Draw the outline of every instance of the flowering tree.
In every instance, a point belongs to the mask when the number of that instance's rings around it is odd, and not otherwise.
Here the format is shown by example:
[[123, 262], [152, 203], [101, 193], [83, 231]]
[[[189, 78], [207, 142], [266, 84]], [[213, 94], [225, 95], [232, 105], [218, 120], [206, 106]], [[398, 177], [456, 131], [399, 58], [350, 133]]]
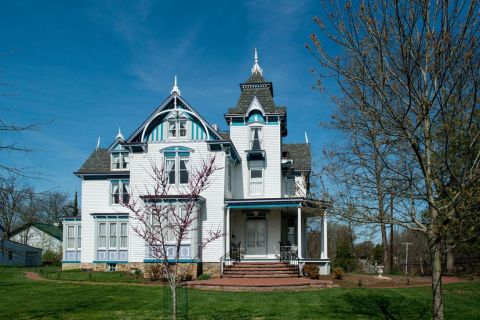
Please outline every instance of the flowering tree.
[[[133, 230], [144, 240], [149, 249], [151, 257], [159, 261], [163, 276], [168, 282], [172, 295], [172, 311], [173, 319], [176, 319], [177, 300], [176, 289], [184, 280], [184, 271], [179, 265], [181, 254], [181, 246], [185, 241], [190, 240], [199, 229], [199, 217], [202, 201], [201, 193], [209, 187], [212, 174], [218, 169], [215, 165], [215, 156], [202, 161], [200, 166], [187, 173], [188, 183], [179, 187], [172, 183], [172, 172], [156, 165], [152, 160], [151, 165], [152, 169], [150, 176], [153, 181], [153, 185], [145, 187], [145, 191], [137, 194], [133, 193], [128, 199], [123, 199], [123, 205], [133, 213], [133, 217], [138, 223], [132, 225]], [[222, 234], [219, 227], [217, 230], [210, 230], [207, 236], [203, 236], [200, 242], [200, 248], [204, 248], [209, 243], [221, 237]]]

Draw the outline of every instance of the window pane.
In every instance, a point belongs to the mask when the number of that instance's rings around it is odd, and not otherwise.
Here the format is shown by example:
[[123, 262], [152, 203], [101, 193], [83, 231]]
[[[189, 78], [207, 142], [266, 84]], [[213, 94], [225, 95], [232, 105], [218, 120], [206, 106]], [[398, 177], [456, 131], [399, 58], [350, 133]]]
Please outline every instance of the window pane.
[[74, 226], [68, 226], [68, 236], [69, 238], [73, 238], [74, 236]]
[[110, 236], [116, 236], [116, 223], [110, 223]]
[[112, 169], [116, 170], [120, 169], [120, 154], [116, 153], [115, 153], [113, 154], [112, 155]]
[[112, 200], [111, 200], [113, 204], [118, 204], [119, 202], [119, 182], [117, 181], [112, 181], [111, 184], [111, 190]]
[[176, 122], [172, 122], [174, 121], [170, 122], [169, 123], [169, 137], [176, 137]]
[[81, 226], [77, 226], [77, 237], [81, 237]]
[[186, 125], [186, 121], [181, 121], [179, 122], [180, 132], [180, 137], [186, 137], [187, 133]]
[[124, 154], [123, 157], [123, 169], [128, 169], [129, 167], [129, 156], [128, 154]]
[[129, 201], [129, 182], [124, 181], [122, 184], [122, 202], [124, 203], [128, 203]]
[[99, 226], [99, 236], [104, 236], [105, 234], [106, 229], [104, 228], [106, 227], [105, 224], [106, 223], [100, 223]]
[[251, 170], [251, 177], [252, 179], [259, 178], [261, 179], [262, 177], [262, 170]]
[[168, 180], [169, 184], [174, 184], [176, 183], [175, 174], [175, 160], [173, 159], [167, 159], [166, 162], [166, 167], [168, 176]]
[[184, 184], [188, 183], [188, 175], [189, 177], [188, 168], [188, 160], [184, 159], [181, 159], [180, 162], [180, 184]]

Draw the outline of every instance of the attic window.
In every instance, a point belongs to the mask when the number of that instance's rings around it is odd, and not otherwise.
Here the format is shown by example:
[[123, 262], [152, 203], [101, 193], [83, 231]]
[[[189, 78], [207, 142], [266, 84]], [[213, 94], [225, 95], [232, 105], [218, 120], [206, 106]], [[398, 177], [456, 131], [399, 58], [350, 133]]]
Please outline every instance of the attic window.
[[129, 170], [129, 153], [125, 152], [117, 152], [111, 154], [111, 169], [115, 171], [116, 170]]
[[187, 137], [187, 122], [184, 120], [175, 120], [173, 121], [169, 121], [168, 124], [168, 137], [172, 139], [183, 138]]

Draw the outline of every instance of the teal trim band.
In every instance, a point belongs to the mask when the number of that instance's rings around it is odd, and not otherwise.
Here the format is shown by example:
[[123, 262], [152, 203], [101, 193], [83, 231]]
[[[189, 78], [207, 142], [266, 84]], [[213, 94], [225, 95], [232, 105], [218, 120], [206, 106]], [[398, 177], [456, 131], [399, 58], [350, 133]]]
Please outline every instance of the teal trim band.
[[[154, 263], [171, 262], [175, 262], [175, 260], [173, 259], [166, 259], [168, 260], [162, 259], [144, 259], [143, 263]], [[193, 259], [180, 259], [176, 262], [181, 263], [197, 263], [201, 261], [194, 259]]]
[[63, 221], [81, 221], [81, 220], [80, 216], [79, 218], [65, 218], [61, 220]]
[[235, 205], [236, 204], [230, 205], [226, 205], [230, 208], [235, 209], [245, 209], [264, 208], [277, 208], [296, 207], [302, 207], [301, 203], [288, 203], [284, 204], [253, 204], [245, 205], [241, 204]]
[[174, 152], [165, 152], [164, 155], [166, 157], [175, 157], [176, 155], [176, 153]]
[[118, 261], [102, 260], [94, 260], [93, 263], [99, 263], [116, 264], [125, 264], [129, 262], [127, 261]]
[[81, 261], [77, 260], [62, 260], [62, 263], [68, 264], [70, 263], [74, 264], [72, 263], [81, 263]]

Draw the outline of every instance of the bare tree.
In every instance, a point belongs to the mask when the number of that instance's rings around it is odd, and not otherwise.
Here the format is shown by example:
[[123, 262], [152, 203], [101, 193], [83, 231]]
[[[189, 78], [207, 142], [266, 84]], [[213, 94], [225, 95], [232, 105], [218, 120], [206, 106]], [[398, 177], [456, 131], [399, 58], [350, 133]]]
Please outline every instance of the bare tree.
[[69, 215], [70, 208], [69, 207], [69, 196], [67, 193], [58, 191], [49, 191], [43, 193], [39, 195], [38, 199], [40, 203], [41, 209], [41, 220], [46, 223], [51, 224], [60, 224], [60, 218], [66, 215]]
[[[138, 194], [132, 193], [127, 199], [121, 199], [123, 205], [133, 213], [133, 219], [139, 222], [131, 227], [144, 240], [150, 251], [150, 255], [159, 261], [162, 266], [163, 275], [167, 280], [172, 293], [173, 318], [176, 319], [177, 301], [176, 289], [182, 282], [182, 271], [179, 265], [181, 244], [190, 239], [199, 231], [202, 200], [201, 194], [209, 187], [212, 174], [217, 170], [214, 156], [206, 160], [202, 161], [201, 166], [193, 169], [189, 175], [186, 187], [176, 187], [170, 188], [169, 175], [163, 167], [158, 167], [153, 161], [150, 175], [153, 180], [153, 188], [146, 185], [145, 192]], [[207, 236], [203, 235], [200, 241], [201, 248], [222, 236], [221, 229], [211, 230]]]
[[[395, 224], [424, 233], [428, 239], [432, 261], [432, 314], [434, 319], [443, 319], [442, 273], [443, 243], [446, 238], [451, 241], [451, 248], [480, 234], [478, 216], [461, 207], [478, 183], [480, 168], [479, 91], [480, 87], [479, 4], [477, 0], [431, 1], [370, 0], [356, 4], [348, 0], [343, 7], [333, 3], [325, 7], [328, 27], [319, 19], [315, 19], [322, 32], [322, 38], [312, 34], [312, 50], [322, 67], [321, 76], [335, 76], [341, 90], [336, 101], [349, 106], [356, 117], [361, 117], [378, 129], [378, 137], [388, 139], [390, 150], [382, 160], [391, 180], [402, 186], [395, 195], [395, 213], [393, 217], [388, 216], [385, 222]], [[352, 219], [379, 223], [379, 217], [363, 210], [352, 212]]]

